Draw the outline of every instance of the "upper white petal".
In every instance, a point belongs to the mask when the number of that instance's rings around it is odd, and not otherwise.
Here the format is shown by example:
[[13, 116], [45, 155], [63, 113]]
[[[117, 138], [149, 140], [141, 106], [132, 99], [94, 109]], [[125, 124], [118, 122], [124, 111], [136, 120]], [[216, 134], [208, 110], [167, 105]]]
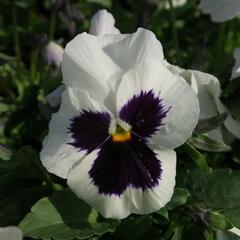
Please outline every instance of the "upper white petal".
[[107, 81], [111, 76], [117, 73], [120, 69], [102, 49], [100, 41], [98, 41], [97, 37], [86, 33], [83, 33], [78, 35], [71, 41], [67, 45], [63, 57], [62, 69], [63, 73], [63, 80], [66, 85], [72, 87], [80, 88], [87, 91], [89, 93], [90, 97], [99, 101], [103, 101], [109, 92]]
[[21, 230], [17, 227], [13, 226], [9, 226], [7, 227], [1, 227], [0, 230], [0, 239], [3, 240], [21, 240], [23, 239], [23, 235]]
[[69, 186], [78, 197], [84, 200], [97, 210], [105, 217], [119, 219], [126, 218], [130, 213], [143, 214], [148, 214], [158, 210], [166, 205], [167, 202], [171, 199], [175, 185], [176, 165], [176, 153], [172, 150], [155, 150], [156, 154], [161, 162], [162, 172], [161, 180], [159, 181], [159, 185], [151, 189], [144, 191], [132, 187], [128, 187], [121, 196], [111, 195], [112, 196], [99, 194], [97, 188], [89, 177], [88, 173], [93, 163], [97, 156], [97, 151], [93, 152], [87, 156], [82, 162], [69, 173], [68, 179], [67, 183]]
[[139, 28], [136, 33], [121, 36], [121, 39], [118, 35], [114, 38], [105, 36], [109, 39], [109, 44], [104, 44], [103, 50], [106, 54], [110, 56], [119, 67], [125, 71], [130, 69], [137, 64], [141, 62], [144, 62], [148, 60], [154, 60], [162, 62], [164, 58], [163, 54], [162, 45], [157, 39], [153, 32], [142, 28]]
[[172, 74], [163, 64], [151, 61], [146, 63], [141, 63], [131, 70], [124, 74], [122, 81], [121, 81], [117, 95], [117, 107], [118, 112], [124, 104], [135, 95], [139, 94], [142, 91], [146, 91], [153, 90], [156, 94], [158, 96], [163, 99], [163, 104], [166, 108], [171, 107], [170, 111], [167, 113], [167, 117], [163, 121], [164, 125], [160, 129], [152, 138], [153, 141], [163, 147], [170, 148], [176, 148], [185, 142], [191, 135], [197, 123], [199, 114], [199, 108], [197, 96], [190, 86], [182, 79], [178, 76]]
[[101, 10], [100, 10], [93, 16], [91, 20], [91, 24], [90, 28], [89, 33], [95, 35], [114, 34], [119, 34], [120, 32], [115, 26], [115, 20], [112, 14], [107, 11], [108, 10], [103, 9]]
[[66, 178], [69, 171], [75, 163], [81, 160], [86, 153], [86, 151], [81, 151], [75, 148], [68, 143], [72, 142], [71, 136], [68, 132], [68, 128], [70, 127], [70, 120], [75, 116], [79, 115], [82, 110], [105, 111], [109, 111], [102, 105], [92, 100], [86, 92], [79, 89], [73, 88], [67, 88], [67, 90], [63, 93], [62, 98], [62, 102], [60, 108], [58, 112], [52, 115], [52, 118], [49, 124], [49, 132], [47, 136], [44, 140], [42, 150], [40, 154], [41, 161], [48, 171], [57, 175], [62, 178]]

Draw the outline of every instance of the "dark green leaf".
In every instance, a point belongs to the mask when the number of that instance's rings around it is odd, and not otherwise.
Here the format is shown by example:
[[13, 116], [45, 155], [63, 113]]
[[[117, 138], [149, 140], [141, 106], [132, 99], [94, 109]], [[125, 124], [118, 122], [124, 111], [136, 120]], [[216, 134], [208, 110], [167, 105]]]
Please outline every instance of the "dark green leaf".
[[131, 217], [123, 221], [122, 221], [118, 228], [117, 228], [114, 236], [118, 239], [125, 240], [123, 239], [129, 240], [127, 239], [131, 240], [136, 239], [142, 236], [146, 233], [148, 232], [152, 225], [152, 222], [150, 217], [146, 216], [140, 216], [136, 218]]
[[213, 170], [210, 172], [204, 172], [198, 169], [193, 169], [185, 172], [181, 172], [178, 176], [178, 185], [183, 186], [188, 189], [190, 193], [189, 202], [196, 203], [200, 203], [204, 204], [206, 208], [219, 209], [235, 208], [239, 207], [240, 191], [240, 171], [233, 171], [225, 169]]
[[233, 225], [238, 228], [240, 228], [240, 203], [238, 207], [224, 210], [223, 214], [226, 216], [226, 217], [232, 224]]

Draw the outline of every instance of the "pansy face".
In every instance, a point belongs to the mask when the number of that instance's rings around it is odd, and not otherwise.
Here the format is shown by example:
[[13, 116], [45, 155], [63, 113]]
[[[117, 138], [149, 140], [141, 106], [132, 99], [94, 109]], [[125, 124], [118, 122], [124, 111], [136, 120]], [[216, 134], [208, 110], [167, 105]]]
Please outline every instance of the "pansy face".
[[143, 190], [151, 189], [158, 185], [161, 178], [161, 164], [156, 155], [147, 145], [150, 137], [163, 125], [163, 121], [167, 114], [170, 108], [165, 108], [160, 97], [154, 95], [153, 91], [144, 92], [142, 91], [138, 94], [133, 96], [126, 104], [122, 106], [116, 119], [107, 112], [96, 112], [83, 110], [79, 115], [71, 119], [71, 124], [69, 130], [71, 134], [73, 141], [71, 145], [80, 150], [86, 150], [88, 154], [94, 150], [98, 149], [98, 155], [94, 163], [89, 171], [89, 176], [94, 184], [98, 189], [99, 194], [111, 195], [114, 194], [119, 196], [130, 186], [134, 188]]
[[197, 96], [191, 88], [185, 81], [171, 73], [162, 63], [162, 57], [161, 46], [152, 33], [143, 29], [134, 34], [117, 36], [109, 35], [98, 37], [84, 34], [79, 36], [69, 43], [66, 49], [63, 61], [63, 70], [64, 80], [67, 86], [66, 90], [63, 94], [59, 112], [53, 115], [49, 128], [49, 133], [44, 142], [41, 159], [45, 167], [50, 171], [61, 177], [67, 178], [67, 183], [74, 193], [95, 208], [105, 217], [118, 218], [125, 218], [131, 213], [145, 214], [153, 212], [164, 206], [171, 198], [175, 184], [176, 162], [176, 155], [173, 149], [181, 145], [190, 137], [198, 119], [199, 111]]

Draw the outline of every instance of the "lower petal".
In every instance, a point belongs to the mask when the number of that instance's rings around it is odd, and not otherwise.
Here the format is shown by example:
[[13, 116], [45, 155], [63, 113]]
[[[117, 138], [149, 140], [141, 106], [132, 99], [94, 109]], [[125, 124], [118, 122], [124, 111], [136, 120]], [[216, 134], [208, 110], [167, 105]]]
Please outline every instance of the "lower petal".
[[141, 214], [147, 214], [156, 211], [165, 206], [167, 202], [171, 199], [174, 190], [176, 170], [176, 153], [172, 150], [155, 150], [154, 152], [160, 162], [162, 171], [161, 178], [156, 186], [144, 190], [140, 188], [135, 188], [131, 185], [126, 188], [124, 192], [120, 195], [113, 194], [109, 195], [99, 193], [99, 190], [93, 182], [89, 174], [95, 161], [98, 156], [98, 151], [95, 151], [86, 156], [86, 158], [76, 167], [69, 173], [67, 182], [69, 186], [78, 197], [84, 200], [101, 213], [104, 217], [120, 219], [125, 218], [132, 213]]

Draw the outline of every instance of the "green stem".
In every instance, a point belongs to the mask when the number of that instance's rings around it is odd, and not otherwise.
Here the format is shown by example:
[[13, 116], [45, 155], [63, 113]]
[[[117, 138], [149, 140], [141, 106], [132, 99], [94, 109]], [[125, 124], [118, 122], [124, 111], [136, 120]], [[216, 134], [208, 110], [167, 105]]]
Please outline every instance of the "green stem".
[[54, 7], [51, 14], [50, 26], [49, 31], [49, 40], [53, 40], [55, 32], [56, 20], [56, 8]]
[[171, 22], [172, 34], [175, 48], [176, 52], [176, 56], [177, 62], [180, 66], [181, 64], [181, 60], [179, 52], [179, 46], [178, 35], [175, 23], [176, 21], [175, 11], [174, 9], [172, 0], [167, 0], [169, 1], [171, 17]]
[[15, 4], [15, 0], [11, 0], [11, 2], [12, 8], [11, 6], [12, 12], [12, 21], [13, 25], [14, 41], [15, 51], [17, 66], [17, 71], [19, 75], [19, 77], [22, 81], [22, 70], [21, 63], [22, 61], [21, 54], [20, 39], [18, 29], [18, 24], [16, 8]]

